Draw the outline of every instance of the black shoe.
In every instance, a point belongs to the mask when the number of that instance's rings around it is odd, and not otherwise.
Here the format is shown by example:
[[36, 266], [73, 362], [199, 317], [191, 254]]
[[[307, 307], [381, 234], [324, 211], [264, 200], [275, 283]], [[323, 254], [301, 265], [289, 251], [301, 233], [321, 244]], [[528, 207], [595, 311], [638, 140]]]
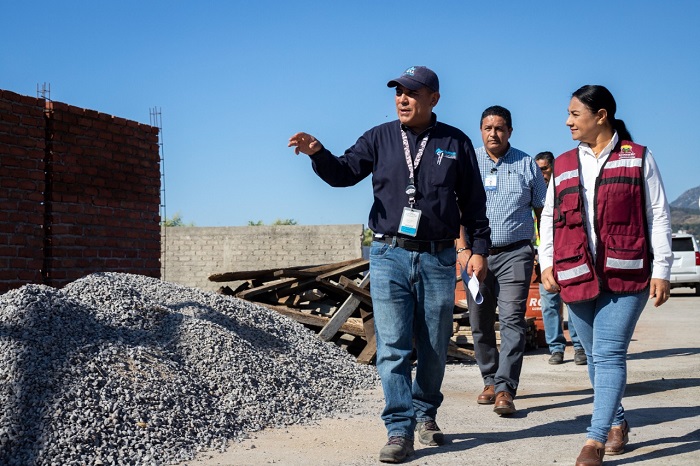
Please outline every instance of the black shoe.
[[584, 349], [575, 349], [574, 361], [576, 365], [587, 365], [587, 358]]
[[[551, 356], [548, 361], [549, 364], [554, 365], [562, 364], [564, 361], [564, 353], [562, 352], [554, 352]], [[585, 358], [585, 353], [584, 356]]]

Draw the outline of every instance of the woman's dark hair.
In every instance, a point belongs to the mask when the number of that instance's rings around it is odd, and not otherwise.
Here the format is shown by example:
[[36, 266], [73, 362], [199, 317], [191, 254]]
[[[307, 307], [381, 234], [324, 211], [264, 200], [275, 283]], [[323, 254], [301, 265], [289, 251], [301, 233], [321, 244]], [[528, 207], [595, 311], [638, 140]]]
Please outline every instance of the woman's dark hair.
[[613, 129], [618, 133], [619, 140], [625, 140], [632, 141], [631, 135], [627, 129], [623, 120], [615, 118], [616, 108], [616, 103], [614, 98], [608, 89], [601, 85], [584, 85], [571, 95], [576, 98], [594, 113], [601, 109], [605, 109], [609, 120]]

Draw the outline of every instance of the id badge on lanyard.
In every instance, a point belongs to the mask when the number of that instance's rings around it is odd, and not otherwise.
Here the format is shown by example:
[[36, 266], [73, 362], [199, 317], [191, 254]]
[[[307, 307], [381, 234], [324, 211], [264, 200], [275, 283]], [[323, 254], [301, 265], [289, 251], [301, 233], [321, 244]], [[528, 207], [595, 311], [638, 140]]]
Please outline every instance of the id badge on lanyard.
[[406, 133], [402, 127], [401, 132], [405, 156], [409, 172], [409, 183], [406, 189], [406, 193], [408, 196], [409, 207], [404, 207], [399, 228], [399, 233], [410, 236], [416, 236], [422, 212], [418, 209], [413, 208], [417, 191], [415, 185], [414, 172], [421, 160], [430, 134], [428, 132], [421, 141], [415, 161], [412, 161], [410, 150]]
[[410, 236], [416, 236], [419, 222], [421, 215], [421, 211], [417, 209], [413, 209], [412, 207], [404, 207], [399, 228], [399, 233]]

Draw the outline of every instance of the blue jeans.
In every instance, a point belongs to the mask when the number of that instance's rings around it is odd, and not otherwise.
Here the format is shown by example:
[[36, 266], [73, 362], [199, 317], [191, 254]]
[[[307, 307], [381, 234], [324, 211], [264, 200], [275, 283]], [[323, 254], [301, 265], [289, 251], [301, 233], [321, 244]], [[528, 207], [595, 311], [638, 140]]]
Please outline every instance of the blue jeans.
[[[566, 342], [562, 326], [562, 318], [559, 311], [562, 303], [559, 293], [552, 293], [546, 290], [541, 283], [539, 287], [541, 307], [545, 334], [545, 340], [549, 348], [551, 354], [558, 352], [564, 353]], [[572, 320], [569, 318], [568, 328], [570, 336], [574, 349], [577, 350], [582, 348]]]
[[[426, 253], [413, 252], [380, 242], [373, 242], [370, 251], [371, 293], [375, 326], [377, 349], [376, 366], [381, 379], [386, 404], [382, 415], [389, 437], [398, 436], [413, 439], [416, 422], [435, 420], [437, 411], [443, 400], [441, 386], [444, 375], [448, 346], [452, 331], [456, 274], [456, 253], [453, 247], [437, 253]], [[417, 360], [415, 380], [412, 381], [411, 356], [415, 345]]]
[[627, 352], [636, 324], [648, 299], [648, 290], [640, 293], [630, 294], [615, 294], [603, 291], [596, 300], [575, 304], [569, 304], [569, 314], [575, 325], [581, 342], [587, 354], [589, 375], [594, 391], [593, 413], [587, 437], [602, 443], [606, 442], [609, 428], [622, 424], [624, 417], [624, 411], [621, 402], [626, 386], [627, 368], [626, 364]]

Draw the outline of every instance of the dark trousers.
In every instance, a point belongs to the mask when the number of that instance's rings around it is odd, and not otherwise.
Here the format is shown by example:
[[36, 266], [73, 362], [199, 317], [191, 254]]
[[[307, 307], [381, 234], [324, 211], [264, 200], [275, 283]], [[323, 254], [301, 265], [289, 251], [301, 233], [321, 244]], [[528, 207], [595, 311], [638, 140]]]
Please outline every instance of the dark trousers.
[[[526, 338], [526, 327], [525, 322], [526, 302], [533, 269], [534, 257], [532, 246], [527, 245], [488, 257], [488, 271], [486, 279], [479, 287], [484, 301], [478, 306], [467, 292], [470, 324], [474, 341], [475, 354], [485, 385], [495, 385], [495, 392], [506, 391], [515, 397], [521, 371]], [[495, 329], [496, 309], [497, 307], [500, 329], [500, 352], [497, 346]]]

